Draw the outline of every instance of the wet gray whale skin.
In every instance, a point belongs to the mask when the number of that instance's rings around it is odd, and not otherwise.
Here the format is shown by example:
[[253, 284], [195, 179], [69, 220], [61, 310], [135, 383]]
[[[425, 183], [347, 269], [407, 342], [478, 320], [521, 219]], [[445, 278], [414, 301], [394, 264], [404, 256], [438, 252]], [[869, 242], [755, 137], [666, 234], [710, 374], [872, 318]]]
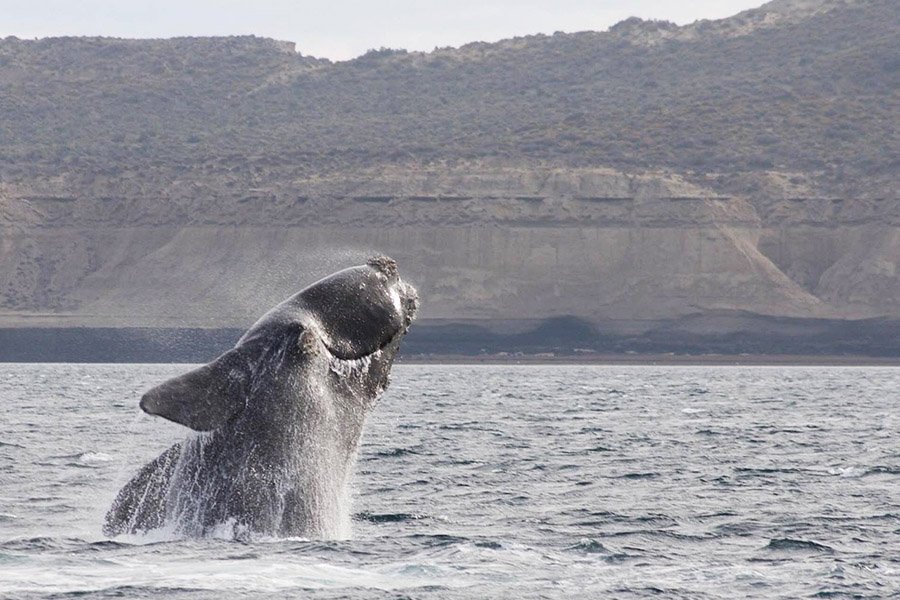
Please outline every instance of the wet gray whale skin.
[[105, 519], [104, 534], [143, 533], [163, 527], [180, 536], [256, 534], [324, 538], [347, 537], [349, 525], [348, 482], [353, 466], [365, 418], [387, 386], [391, 364], [419, 306], [415, 289], [400, 279], [395, 261], [386, 257], [375, 257], [362, 266], [345, 269], [317, 282], [272, 309], [245, 333], [234, 348], [210, 363], [151, 389], [140, 400], [141, 409], [202, 432], [174, 445], [144, 467], [121, 489]]

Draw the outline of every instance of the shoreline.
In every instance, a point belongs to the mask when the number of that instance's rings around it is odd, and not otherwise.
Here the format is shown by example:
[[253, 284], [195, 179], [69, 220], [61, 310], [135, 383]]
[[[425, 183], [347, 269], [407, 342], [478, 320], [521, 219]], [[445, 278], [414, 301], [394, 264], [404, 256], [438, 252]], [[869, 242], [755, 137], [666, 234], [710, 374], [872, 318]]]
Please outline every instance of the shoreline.
[[[464, 327], [425, 326], [404, 340], [398, 362], [412, 364], [486, 364], [509, 365], [558, 364], [592, 365], [749, 365], [848, 366], [900, 366], [900, 320], [888, 324], [870, 322], [866, 327], [856, 324], [830, 337], [807, 335], [800, 340], [742, 336], [676, 336], [665, 339], [611, 337], [586, 339], [587, 333], [559, 327], [546, 327], [528, 334], [502, 335]], [[0, 363], [69, 363], [200, 364], [208, 362], [233, 347], [244, 331], [235, 329], [80, 328], [0, 328]]]
[[507, 365], [512, 366], [549, 365], [598, 366], [800, 366], [849, 366], [870, 367], [875, 366], [900, 367], [900, 356], [892, 357], [837, 355], [726, 355], [715, 354], [693, 355], [651, 354], [599, 354], [548, 356], [528, 355], [519, 356], [486, 355], [473, 356], [465, 355], [401, 355], [395, 364], [404, 365]]

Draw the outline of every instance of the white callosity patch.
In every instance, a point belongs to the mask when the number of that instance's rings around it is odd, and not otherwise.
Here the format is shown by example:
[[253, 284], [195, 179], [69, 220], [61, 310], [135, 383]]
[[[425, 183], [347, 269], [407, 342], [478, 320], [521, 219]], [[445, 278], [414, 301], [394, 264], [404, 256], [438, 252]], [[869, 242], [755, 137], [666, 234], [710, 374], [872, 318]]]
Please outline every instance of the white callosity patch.
[[[398, 290], [398, 286], [392, 286], [390, 289], [390, 294], [395, 310], [399, 314], [403, 314], [403, 304]], [[399, 285], [403, 285], [402, 280]]]
[[356, 377], [363, 377], [367, 372], [372, 361], [372, 355], [366, 355], [359, 359], [347, 360], [343, 360], [330, 355], [329, 364], [330, 370], [341, 378]]

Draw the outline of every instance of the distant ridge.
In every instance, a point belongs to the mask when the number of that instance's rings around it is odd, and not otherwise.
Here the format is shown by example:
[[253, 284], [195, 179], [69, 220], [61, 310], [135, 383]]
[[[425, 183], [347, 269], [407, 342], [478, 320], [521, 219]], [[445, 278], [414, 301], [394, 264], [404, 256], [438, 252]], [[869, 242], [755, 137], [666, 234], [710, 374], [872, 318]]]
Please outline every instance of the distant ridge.
[[431, 52], [375, 51], [341, 64], [301, 56], [290, 43], [253, 37], [126, 40], [107, 38], [51, 38], [32, 41], [0, 40], [0, 80], [5, 85], [3, 159], [13, 173], [27, 166], [101, 165], [113, 169], [149, 160], [172, 167], [267, 156], [276, 162], [301, 161], [307, 169], [347, 168], [413, 159], [418, 161], [500, 158], [639, 168], [748, 171], [776, 168], [823, 170], [837, 179], [850, 173], [883, 174], [893, 166], [896, 139], [890, 137], [896, 104], [898, 7], [892, 0], [822, 1], [776, 1], [727, 19], [683, 26], [630, 19], [606, 31], [532, 36]]

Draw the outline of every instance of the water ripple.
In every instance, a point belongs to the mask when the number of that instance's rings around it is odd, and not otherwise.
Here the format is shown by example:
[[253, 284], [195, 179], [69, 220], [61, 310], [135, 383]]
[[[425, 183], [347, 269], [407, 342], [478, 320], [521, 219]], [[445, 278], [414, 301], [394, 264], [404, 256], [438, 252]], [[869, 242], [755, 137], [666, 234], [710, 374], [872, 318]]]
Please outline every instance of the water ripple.
[[178, 425], [142, 415], [135, 405], [141, 391], [185, 369], [177, 365], [0, 365], [0, 481], [0, 596], [14, 598], [113, 597], [199, 599], [311, 597], [422, 598], [692, 598], [900, 597], [898, 463], [896, 397], [900, 376], [897, 368], [565, 367], [397, 366], [392, 387], [367, 423], [354, 480], [354, 536], [346, 540], [263, 539], [174, 540], [161, 534], [104, 539], [99, 524], [116, 491], [138, 467], [185, 434]]

